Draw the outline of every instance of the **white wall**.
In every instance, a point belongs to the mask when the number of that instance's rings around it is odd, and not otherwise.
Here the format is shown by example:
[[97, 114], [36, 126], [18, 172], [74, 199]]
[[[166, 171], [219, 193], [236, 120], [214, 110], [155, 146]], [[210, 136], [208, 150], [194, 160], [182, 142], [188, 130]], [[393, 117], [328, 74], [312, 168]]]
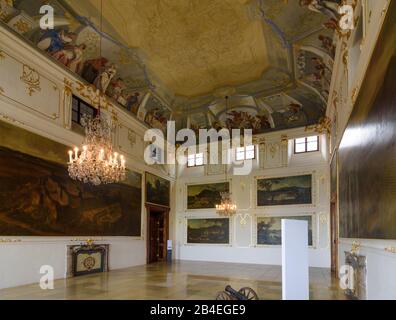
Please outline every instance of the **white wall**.
[[[360, 16], [366, 30], [361, 41], [356, 41], [354, 31], [349, 39], [345, 38], [338, 43], [336, 62], [333, 71], [333, 76], [327, 113], [328, 117], [333, 120], [333, 132], [331, 145], [337, 150], [342, 138], [361, 86], [382, 26], [390, 0], [365, 0], [358, 2], [355, 12], [356, 17]], [[339, 239], [339, 266], [343, 265], [345, 260], [345, 251], [351, 251], [353, 241], [360, 245], [359, 253], [367, 257], [367, 299], [396, 299], [396, 277], [394, 272], [396, 265], [396, 241], [356, 239]]]
[[[91, 94], [85, 89], [81, 89], [74, 75], [7, 30], [0, 27], [0, 120], [7, 122], [63, 144], [70, 146], [80, 146], [84, 138], [71, 130], [71, 92], [89, 103]], [[76, 245], [90, 237], [83, 237], [78, 241], [70, 237], [63, 238], [57, 237], [15, 237], [0, 238], [0, 288], [11, 287], [26, 284], [35, 283], [40, 279], [39, 270], [42, 265], [50, 265], [54, 267], [55, 278], [63, 278], [66, 274], [66, 257], [67, 245]], [[111, 115], [119, 120], [114, 135], [114, 145], [126, 158], [128, 168], [142, 174], [144, 186], [144, 172], [148, 171], [173, 181], [172, 167], [158, 166], [146, 166], [143, 159], [144, 142], [143, 135], [147, 127], [110, 101], [108, 101], [107, 110], [102, 111], [105, 116]], [[144, 189], [142, 189], [142, 212], [141, 237], [93, 237], [96, 242], [110, 244], [109, 261], [109, 269], [115, 269], [129, 267], [146, 263], [146, 214], [144, 206]], [[35, 89], [29, 94], [30, 85], [28, 79], [23, 80], [23, 72], [24, 68], [30, 72], [33, 78], [39, 79], [38, 83], [39, 89]], [[69, 159], [65, 153], [65, 162]], [[173, 211], [171, 211], [171, 222], [173, 218]]]
[[[303, 129], [296, 129], [256, 136], [254, 141], [258, 148], [258, 157], [254, 162], [253, 171], [247, 176], [229, 176], [233, 198], [238, 207], [237, 215], [231, 218], [230, 245], [212, 245], [190, 244], [186, 243], [187, 218], [205, 218], [218, 217], [214, 209], [206, 210], [187, 210], [186, 201], [187, 197], [186, 190], [188, 184], [199, 184], [225, 181], [225, 174], [208, 174], [221, 168], [208, 166], [193, 168], [179, 166], [178, 171], [176, 199], [176, 249], [176, 259], [262, 264], [275, 265], [281, 265], [281, 246], [257, 246], [256, 218], [262, 216], [313, 215], [313, 229], [314, 245], [309, 250], [309, 258], [310, 266], [330, 268], [329, 215], [329, 171], [327, 160], [326, 136], [321, 134], [321, 152], [299, 155], [293, 155], [292, 140], [297, 137], [318, 134], [314, 132], [307, 132]], [[256, 207], [256, 196], [255, 177], [279, 177], [301, 174], [313, 174], [313, 204], [309, 205], [262, 207]], [[287, 135], [289, 142], [284, 141], [283, 135]]]

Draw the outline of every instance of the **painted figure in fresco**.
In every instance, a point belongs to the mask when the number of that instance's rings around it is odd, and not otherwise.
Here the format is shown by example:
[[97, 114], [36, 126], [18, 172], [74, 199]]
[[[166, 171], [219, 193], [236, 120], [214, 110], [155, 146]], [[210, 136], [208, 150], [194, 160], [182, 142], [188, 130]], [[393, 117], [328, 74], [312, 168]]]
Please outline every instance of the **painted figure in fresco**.
[[87, 81], [92, 84], [93, 84], [95, 80], [99, 74], [100, 70], [101, 70], [105, 67], [108, 62], [107, 58], [102, 57], [85, 61], [84, 65], [82, 69], [81, 76]]
[[333, 39], [327, 36], [321, 35], [320, 34], [318, 38], [321, 42], [321, 44], [322, 48], [326, 50], [330, 55], [330, 56], [334, 58], [335, 56], [336, 51], [336, 47], [334, 44]]
[[339, 9], [339, 1], [323, 0], [300, 0], [300, 6], [305, 7], [314, 12], [321, 13], [326, 15], [331, 18], [338, 20], [339, 18], [338, 7]]
[[114, 77], [116, 74], [117, 70], [115, 65], [111, 63], [111, 65], [106, 66], [99, 74], [96, 78], [93, 84], [103, 93], [105, 93], [111, 81]]
[[125, 88], [125, 84], [122, 78], [118, 77], [118, 78], [112, 81], [111, 82], [107, 90], [107, 95], [111, 97], [115, 100], [118, 101], [121, 96], [122, 98], [122, 92]]
[[71, 45], [64, 48], [55, 52], [51, 53], [51, 56], [66, 66], [72, 71], [78, 73], [80, 73], [82, 66], [83, 52], [86, 48], [86, 44], [81, 44], [75, 46]]
[[56, 31], [58, 30], [47, 30], [42, 36], [39, 41], [37, 45], [40, 49], [46, 51], [51, 54], [60, 50], [64, 49], [65, 46], [70, 44], [72, 43], [74, 38], [75, 38], [75, 34], [73, 33], [69, 33], [64, 30]]
[[136, 93], [129, 95], [128, 100], [127, 98], [126, 109], [129, 111], [135, 114], [137, 114], [139, 103], [140, 103], [139, 98], [140, 95], [137, 91]]

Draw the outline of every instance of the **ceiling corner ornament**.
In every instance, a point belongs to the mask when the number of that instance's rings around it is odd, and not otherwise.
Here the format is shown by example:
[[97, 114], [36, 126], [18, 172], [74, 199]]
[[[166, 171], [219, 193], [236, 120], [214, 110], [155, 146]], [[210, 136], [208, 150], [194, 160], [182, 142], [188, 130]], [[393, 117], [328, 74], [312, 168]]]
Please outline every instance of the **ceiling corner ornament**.
[[318, 123], [314, 125], [308, 126], [306, 126], [305, 131], [314, 131], [319, 134], [321, 134], [325, 133], [328, 135], [330, 135], [331, 129], [331, 120], [329, 117], [325, 116], [320, 118]]
[[40, 74], [32, 68], [27, 65], [23, 65], [23, 72], [21, 78], [20, 76], [20, 80], [24, 82], [27, 86], [27, 93], [32, 97], [33, 93], [41, 91], [40, 82]]

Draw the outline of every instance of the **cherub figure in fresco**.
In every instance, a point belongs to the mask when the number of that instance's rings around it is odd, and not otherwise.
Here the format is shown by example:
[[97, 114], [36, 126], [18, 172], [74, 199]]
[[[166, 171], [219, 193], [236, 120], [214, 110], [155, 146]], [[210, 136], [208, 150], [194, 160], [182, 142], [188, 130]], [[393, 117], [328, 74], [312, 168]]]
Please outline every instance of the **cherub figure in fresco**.
[[73, 41], [75, 37], [75, 34], [70, 32], [70, 33], [63, 30], [58, 31], [53, 29], [54, 30], [47, 30], [41, 37], [37, 45], [39, 49], [46, 51], [51, 54], [55, 52], [59, 51], [65, 48], [65, 46], [70, 45]]
[[340, 1], [322, 0], [300, 0], [300, 6], [305, 7], [314, 12], [321, 13], [326, 15], [331, 18], [338, 20], [339, 18], [338, 8], [339, 8]]
[[108, 62], [107, 58], [101, 57], [99, 58], [93, 59], [85, 61], [84, 65], [82, 69], [81, 76], [87, 81], [92, 84], [95, 80], [99, 74], [101, 70], [105, 67]]
[[114, 77], [116, 74], [117, 70], [115, 65], [111, 63], [111, 65], [106, 66], [99, 74], [96, 78], [93, 84], [103, 93], [105, 93], [111, 81]]
[[51, 56], [66, 66], [72, 71], [78, 73], [80, 72], [82, 68], [83, 52], [86, 48], [86, 44], [81, 44], [76, 46], [70, 45], [66, 46], [62, 49], [55, 52], [51, 53]]
[[330, 56], [334, 58], [335, 57], [336, 49], [335, 45], [334, 44], [333, 39], [327, 36], [321, 35], [320, 34], [318, 38], [321, 42], [321, 44], [322, 48], [326, 50], [330, 55]]

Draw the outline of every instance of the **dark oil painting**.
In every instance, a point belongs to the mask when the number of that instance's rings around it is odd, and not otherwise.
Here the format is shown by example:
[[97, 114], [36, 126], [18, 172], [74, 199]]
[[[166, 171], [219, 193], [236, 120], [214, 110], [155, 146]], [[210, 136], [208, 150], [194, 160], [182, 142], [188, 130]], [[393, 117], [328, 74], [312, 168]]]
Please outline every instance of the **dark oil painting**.
[[282, 219], [297, 220], [304, 220], [308, 221], [308, 245], [311, 246], [313, 245], [312, 217], [313, 216], [286, 216], [282, 217], [257, 217], [257, 245], [282, 245], [282, 238], [281, 221]]
[[257, 206], [268, 206], [287, 205], [310, 204], [312, 203], [312, 175], [303, 175], [299, 176], [295, 176], [274, 178], [257, 179]]
[[198, 185], [189, 185], [187, 188], [187, 209], [208, 209], [215, 208], [216, 204], [219, 204], [221, 200], [221, 192], [229, 192], [229, 182], [223, 183], [204, 184]]
[[167, 180], [152, 174], [146, 172], [146, 202], [163, 206], [170, 207], [170, 182]]
[[67, 168], [59, 164], [1, 147], [0, 152], [0, 235], [5, 236], [140, 236], [141, 228], [141, 175], [133, 172], [129, 173], [128, 183], [96, 186], [85, 184], [72, 180], [68, 175]]
[[192, 244], [196, 243], [211, 244], [229, 244], [229, 233], [230, 229], [229, 224], [229, 218], [211, 218], [209, 219], [188, 219], [187, 226], [187, 242]]
[[339, 148], [339, 188], [340, 238], [389, 239], [396, 239], [396, 78], [396, 1], [391, 1], [375, 48], [367, 72]]

